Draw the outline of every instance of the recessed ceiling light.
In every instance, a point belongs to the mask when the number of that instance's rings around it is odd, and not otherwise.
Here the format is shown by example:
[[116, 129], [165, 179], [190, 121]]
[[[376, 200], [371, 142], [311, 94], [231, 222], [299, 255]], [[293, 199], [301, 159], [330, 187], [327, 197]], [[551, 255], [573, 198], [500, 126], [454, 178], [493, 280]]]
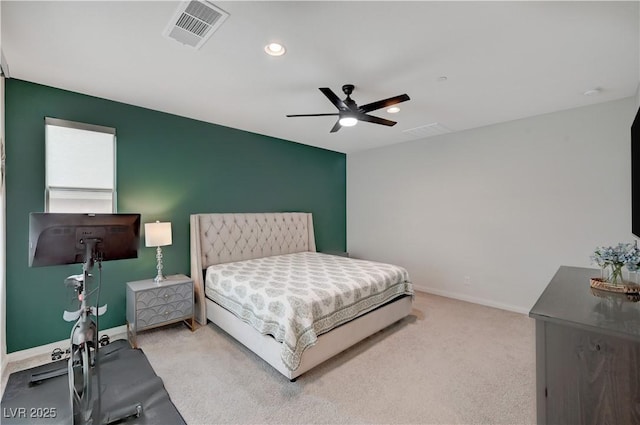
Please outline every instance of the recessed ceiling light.
[[395, 106], [393, 106], [387, 109], [388, 114], [389, 113], [393, 113], [391, 114], [398, 113], [400, 110], [400, 108]]
[[437, 81], [440, 82], [444, 82], [448, 80], [449, 79], [445, 76], [441, 76], [437, 78]]
[[358, 120], [356, 118], [348, 116], [340, 118], [339, 122], [341, 126], [346, 127], [351, 127], [356, 125]]
[[285, 47], [281, 44], [273, 42], [266, 45], [264, 49], [266, 53], [272, 56], [280, 56], [284, 55], [286, 51]]
[[588, 90], [583, 93], [586, 96], [590, 96], [599, 94], [601, 91], [601, 89], [599, 88], [596, 88]]

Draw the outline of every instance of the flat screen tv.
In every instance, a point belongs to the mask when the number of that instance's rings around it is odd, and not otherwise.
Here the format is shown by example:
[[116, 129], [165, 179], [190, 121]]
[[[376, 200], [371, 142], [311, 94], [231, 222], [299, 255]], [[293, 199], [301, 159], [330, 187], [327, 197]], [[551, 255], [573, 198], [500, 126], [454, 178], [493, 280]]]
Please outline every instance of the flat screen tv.
[[[29, 266], [33, 267], [82, 263], [86, 260], [108, 261], [132, 258], [137, 258], [138, 254], [140, 227], [140, 214], [83, 214], [61, 213], [29, 213]], [[88, 245], [92, 258], [85, 258]]]
[[640, 109], [639, 109], [633, 122], [631, 128], [631, 186], [632, 216], [632, 232], [636, 237], [640, 237]]

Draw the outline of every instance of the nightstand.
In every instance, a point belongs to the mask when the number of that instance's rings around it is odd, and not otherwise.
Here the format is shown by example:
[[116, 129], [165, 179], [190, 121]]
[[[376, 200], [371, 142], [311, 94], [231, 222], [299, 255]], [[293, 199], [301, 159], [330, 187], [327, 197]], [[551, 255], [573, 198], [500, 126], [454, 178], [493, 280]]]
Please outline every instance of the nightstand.
[[126, 308], [127, 330], [129, 341], [132, 347], [137, 348], [137, 333], [144, 330], [183, 321], [194, 331], [194, 297], [193, 280], [186, 275], [177, 275], [167, 276], [166, 280], [157, 283], [152, 279], [128, 282], [126, 286]]

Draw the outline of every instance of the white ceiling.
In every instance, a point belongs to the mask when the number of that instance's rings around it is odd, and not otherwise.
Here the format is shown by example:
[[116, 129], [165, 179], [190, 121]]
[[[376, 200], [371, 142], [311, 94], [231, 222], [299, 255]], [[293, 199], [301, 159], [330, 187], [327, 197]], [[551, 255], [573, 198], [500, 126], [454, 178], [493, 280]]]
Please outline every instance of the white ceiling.
[[[2, 49], [12, 77], [293, 141], [347, 153], [415, 139], [407, 130], [437, 122], [454, 132], [545, 113], [633, 96], [640, 80], [640, 14], [638, 2], [408, 2], [386, 1], [212, 2], [231, 16], [199, 51], [162, 37], [162, 32], [177, 8], [178, 2], [88, 1], [1, 1]], [[393, 128], [363, 122], [330, 135], [336, 117], [286, 118], [285, 114], [335, 112], [335, 108], [317, 88], [329, 87], [342, 98], [341, 85], [352, 82], [356, 87], [353, 97], [360, 105], [407, 92], [412, 100], [400, 104], [401, 112], [392, 116], [382, 109], [371, 114], [399, 121]], [[283, 42], [288, 52], [280, 58], [268, 57], [262, 49], [270, 41]], [[601, 94], [586, 97], [583, 92], [600, 87]]]

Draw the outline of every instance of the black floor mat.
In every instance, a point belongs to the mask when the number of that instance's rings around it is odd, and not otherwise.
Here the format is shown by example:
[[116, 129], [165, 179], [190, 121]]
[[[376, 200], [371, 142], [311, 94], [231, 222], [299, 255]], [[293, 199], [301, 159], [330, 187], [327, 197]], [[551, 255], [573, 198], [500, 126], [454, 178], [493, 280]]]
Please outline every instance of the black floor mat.
[[[119, 340], [99, 349], [100, 357], [101, 423], [106, 423], [124, 413], [129, 412], [139, 402], [142, 406], [142, 414], [138, 417], [130, 417], [116, 423], [128, 424], [185, 424], [184, 420], [171, 401], [160, 378], [156, 375], [141, 349], [131, 349], [126, 340]], [[14, 424], [71, 424], [72, 420], [67, 373], [35, 384], [30, 384], [31, 376], [67, 367], [67, 360], [61, 360], [49, 364], [13, 373], [9, 377], [1, 403], [1, 421], [3, 425]], [[95, 395], [97, 387], [95, 372], [93, 380]]]

